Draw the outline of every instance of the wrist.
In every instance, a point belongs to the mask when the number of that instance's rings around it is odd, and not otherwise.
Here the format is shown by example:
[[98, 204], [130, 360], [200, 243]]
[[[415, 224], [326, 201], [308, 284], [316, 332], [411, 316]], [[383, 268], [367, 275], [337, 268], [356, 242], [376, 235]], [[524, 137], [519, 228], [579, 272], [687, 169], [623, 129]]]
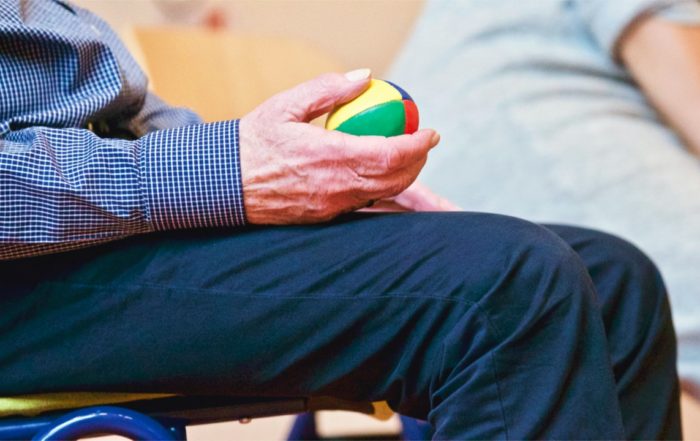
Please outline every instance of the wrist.
[[154, 132], [141, 138], [140, 162], [146, 211], [154, 228], [158, 230], [220, 226], [240, 226], [246, 223], [241, 184], [239, 149], [238, 120], [188, 126]]

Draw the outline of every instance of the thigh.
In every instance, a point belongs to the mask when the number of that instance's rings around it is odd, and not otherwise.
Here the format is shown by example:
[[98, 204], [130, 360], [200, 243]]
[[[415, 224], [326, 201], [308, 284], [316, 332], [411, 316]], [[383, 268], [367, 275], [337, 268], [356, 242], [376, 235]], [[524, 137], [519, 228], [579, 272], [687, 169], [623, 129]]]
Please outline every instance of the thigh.
[[[327, 225], [168, 233], [134, 238], [97, 248], [0, 264], [0, 277], [4, 282], [0, 310], [0, 394], [83, 390], [291, 396], [329, 396], [360, 401], [386, 399], [400, 412], [429, 419], [445, 437], [454, 439], [499, 438], [510, 432], [514, 438], [567, 437], [583, 433], [592, 437], [615, 438], [618, 428], [619, 413], [605, 332], [591, 279], [577, 254], [551, 230], [510, 217], [473, 213], [351, 216]], [[587, 421], [586, 431], [574, 422]]]
[[[428, 357], [440, 347], [423, 345], [418, 339], [432, 332], [439, 341], [436, 324], [461, 316], [494, 285], [504, 284], [502, 271], [519, 247], [524, 254], [535, 244], [551, 242], [554, 235], [535, 225], [505, 217], [479, 214], [351, 216], [328, 225], [172, 232], [132, 238], [100, 247], [62, 254], [0, 263], [0, 277], [4, 285], [0, 306], [0, 391], [5, 394], [70, 389], [252, 393], [306, 394], [313, 390], [331, 394], [361, 392], [351, 384], [390, 368], [406, 346]], [[436, 299], [447, 302], [444, 308], [429, 307]], [[375, 386], [377, 392], [386, 392], [390, 384]], [[312, 380], [307, 373], [311, 366], [318, 370]], [[353, 365], [353, 375], [343, 370]], [[544, 253], [553, 257], [562, 250]]]

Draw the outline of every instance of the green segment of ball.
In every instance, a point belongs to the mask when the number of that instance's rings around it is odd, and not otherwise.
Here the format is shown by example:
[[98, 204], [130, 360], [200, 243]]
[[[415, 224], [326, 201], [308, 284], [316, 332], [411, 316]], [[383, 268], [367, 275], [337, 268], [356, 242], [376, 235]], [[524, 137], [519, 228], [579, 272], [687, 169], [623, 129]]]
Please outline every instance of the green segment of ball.
[[387, 136], [385, 137], [403, 135], [406, 124], [404, 108], [404, 104], [400, 101], [390, 101], [366, 110], [343, 122], [336, 130], [346, 133], [359, 136], [370, 135]]

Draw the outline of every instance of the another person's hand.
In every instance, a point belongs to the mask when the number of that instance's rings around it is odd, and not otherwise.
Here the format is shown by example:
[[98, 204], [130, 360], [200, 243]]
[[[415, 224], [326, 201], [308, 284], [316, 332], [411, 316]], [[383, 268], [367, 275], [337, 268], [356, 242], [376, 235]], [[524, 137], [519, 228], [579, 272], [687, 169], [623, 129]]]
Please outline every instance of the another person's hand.
[[401, 212], [410, 211], [460, 211], [463, 209], [449, 200], [435, 193], [418, 181], [416, 181], [404, 191], [397, 196], [379, 201], [372, 206], [368, 211], [397, 211]]
[[412, 134], [386, 138], [365, 136], [359, 137], [325, 129], [309, 124], [311, 120], [326, 113], [337, 105], [350, 100], [365, 90], [369, 83], [369, 70], [360, 70], [345, 74], [326, 74], [273, 97], [240, 120], [240, 150], [244, 200], [248, 221], [253, 224], [288, 224], [324, 222], [341, 214], [367, 206], [374, 201], [398, 195], [412, 183], [425, 163], [429, 150], [439, 142], [438, 134], [428, 128]]

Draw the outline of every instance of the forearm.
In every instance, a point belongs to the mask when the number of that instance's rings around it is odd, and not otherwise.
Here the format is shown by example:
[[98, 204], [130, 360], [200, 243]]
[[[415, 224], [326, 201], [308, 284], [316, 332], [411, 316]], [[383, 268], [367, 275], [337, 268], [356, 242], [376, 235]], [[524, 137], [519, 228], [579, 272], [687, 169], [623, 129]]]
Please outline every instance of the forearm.
[[145, 232], [168, 229], [243, 225], [245, 221], [240, 183], [237, 120], [213, 124], [204, 124], [153, 132], [135, 141], [100, 139], [87, 130], [71, 129], [32, 128], [5, 134], [0, 140], [0, 259], [10, 259], [52, 251], [59, 251]]
[[619, 45], [619, 55], [650, 101], [658, 111], [683, 139], [690, 150], [700, 156], [700, 27], [690, 26], [667, 21], [662, 18], [650, 16], [642, 19], [625, 34]]

